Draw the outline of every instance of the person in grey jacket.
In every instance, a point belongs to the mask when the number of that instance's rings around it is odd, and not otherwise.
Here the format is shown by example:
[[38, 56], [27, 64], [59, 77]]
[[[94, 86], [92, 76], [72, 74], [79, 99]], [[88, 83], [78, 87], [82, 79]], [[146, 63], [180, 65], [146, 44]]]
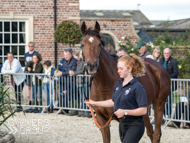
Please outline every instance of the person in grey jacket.
[[[7, 53], [7, 58], [8, 58], [4, 63], [2, 69], [1, 73], [2, 72], [4, 74], [12, 74], [11, 77], [11, 83], [14, 88], [15, 92], [16, 99], [18, 104], [21, 105], [21, 95], [20, 93], [22, 92], [24, 85], [25, 77], [24, 72], [20, 63], [15, 57], [14, 59], [14, 55], [11, 53]], [[22, 110], [21, 107], [22, 106], [17, 106], [17, 110], [16, 108], [15, 112], [20, 112]], [[13, 75], [16, 73], [23, 73], [19, 75]]]
[[[80, 108], [85, 109], [89, 109], [86, 104], [84, 104], [84, 93], [85, 91], [86, 96], [89, 89], [88, 88], [88, 81], [87, 83], [85, 79], [84, 83], [85, 81], [84, 85], [84, 89], [83, 86], [83, 80], [81, 76], [78, 77], [76, 77], [77, 86], [79, 98], [77, 99], [80, 99], [79, 106], [80, 104]], [[81, 50], [78, 57], [77, 62], [77, 67], [75, 71], [74, 72], [72, 71], [69, 72], [70, 75], [76, 75], [74, 76], [81, 74], [85, 74], [83, 73], [84, 71], [84, 63], [82, 55], [82, 50]], [[75, 111], [73, 111], [68, 115], [73, 116], [71, 115], [76, 115], [78, 112], [78, 116], [81, 117], [81, 116], [85, 117], [89, 117], [90, 113], [91, 112], [85, 111], [79, 111], [81, 112]], [[77, 58], [77, 55], [76, 57], [74, 53], [74, 57]], [[78, 56], [78, 53], [77, 54]]]

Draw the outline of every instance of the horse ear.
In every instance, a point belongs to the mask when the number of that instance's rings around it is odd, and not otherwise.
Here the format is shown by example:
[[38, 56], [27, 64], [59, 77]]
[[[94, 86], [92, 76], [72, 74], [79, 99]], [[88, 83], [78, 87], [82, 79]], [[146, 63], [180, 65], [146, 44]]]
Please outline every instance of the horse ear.
[[100, 26], [98, 22], [96, 20], [95, 28], [99, 33], [100, 31]]
[[81, 31], [83, 35], [85, 35], [87, 31], [87, 27], [85, 23], [86, 22], [83, 22], [81, 27]]

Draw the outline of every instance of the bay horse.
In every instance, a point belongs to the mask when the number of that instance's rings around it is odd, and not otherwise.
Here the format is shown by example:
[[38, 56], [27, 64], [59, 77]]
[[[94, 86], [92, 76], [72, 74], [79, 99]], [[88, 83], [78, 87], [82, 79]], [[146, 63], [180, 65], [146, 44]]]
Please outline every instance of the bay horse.
[[[117, 57], [111, 56], [108, 52], [103, 49], [102, 44], [100, 33], [100, 25], [96, 20], [95, 28], [87, 28], [85, 22], [82, 23], [81, 30], [83, 37], [82, 42], [81, 40], [81, 45], [83, 56], [88, 73], [95, 77], [92, 84], [90, 94], [90, 99], [97, 101], [101, 101], [111, 99], [115, 85], [118, 81], [120, 77], [117, 71]], [[152, 143], [159, 143], [161, 136], [161, 126], [165, 104], [165, 103], [170, 92], [170, 83], [171, 85], [170, 77], [168, 73], [161, 64], [151, 59], [146, 59], [145, 57], [144, 62], [146, 69], [145, 76], [139, 77], [137, 78], [140, 83], [144, 86], [146, 90], [147, 96], [148, 105], [153, 104], [154, 111], [155, 115], [155, 130], [154, 132], [149, 118], [148, 113], [143, 117], [147, 131], [147, 133]], [[114, 108], [93, 107], [96, 113], [96, 119], [100, 126], [104, 126], [114, 112]], [[102, 134], [103, 140], [104, 143], [110, 143], [110, 131], [109, 126], [104, 127], [106, 128], [100, 129]], [[119, 119], [114, 116], [115, 120], [119, 121]]]

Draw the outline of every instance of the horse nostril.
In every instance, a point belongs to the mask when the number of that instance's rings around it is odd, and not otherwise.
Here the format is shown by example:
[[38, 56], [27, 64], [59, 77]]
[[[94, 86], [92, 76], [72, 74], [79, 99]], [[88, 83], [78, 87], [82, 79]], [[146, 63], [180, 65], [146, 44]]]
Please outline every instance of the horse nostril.
[[94, 62], [94, 67], [98, 66], [97, 61]]
[[92, 64], [88, 61], [87, 64], [88, 67]]

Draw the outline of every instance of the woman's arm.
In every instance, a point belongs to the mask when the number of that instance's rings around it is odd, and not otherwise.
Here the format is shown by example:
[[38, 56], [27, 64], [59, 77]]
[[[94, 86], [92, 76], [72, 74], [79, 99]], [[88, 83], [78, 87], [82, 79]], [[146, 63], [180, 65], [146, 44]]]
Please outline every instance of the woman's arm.
[[28, 67], [32, 68], [31, 67], [32, 63], [31, 61], [25, 66], [25, 70], [23, 71], [28, 71]]
[[113, 107], [114, 105], [114, 101], [113, 103], [112, 99], [107, 99], [109, 100], [99, 101], [92, 101], [94, 100], [85, 101], [85, 102], [89, 107], [89, 104], [93, 106], [107, 107]]
[[119, 118], [123, 117], [125, 114], [126, 111], [127, 113], [127, 115], [136, 116], [141, 116], [146, 114], [147, 112], [147, 107], [138, 107], [140, 108], [130, 110], [126, 109], [118, 109], [114, 114]]

